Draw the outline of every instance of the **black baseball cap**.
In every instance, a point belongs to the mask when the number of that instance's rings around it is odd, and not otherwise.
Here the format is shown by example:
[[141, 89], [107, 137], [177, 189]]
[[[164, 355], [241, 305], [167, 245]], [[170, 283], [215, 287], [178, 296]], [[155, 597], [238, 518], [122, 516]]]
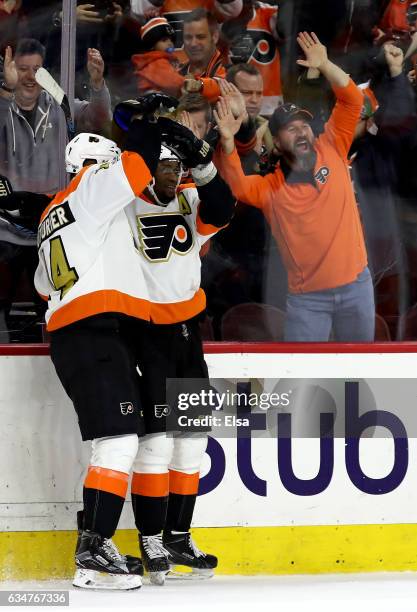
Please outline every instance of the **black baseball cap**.
[[292, 121], [298, 119], [304, 119], [310, 122], [313, 118], [313, 115], [308, 111], [299, 107], [295, 104], [291, 103], [285, 103], [276, 108], [269, 120], [269, 128], [272, 134], [274, 135], [282, 128]]

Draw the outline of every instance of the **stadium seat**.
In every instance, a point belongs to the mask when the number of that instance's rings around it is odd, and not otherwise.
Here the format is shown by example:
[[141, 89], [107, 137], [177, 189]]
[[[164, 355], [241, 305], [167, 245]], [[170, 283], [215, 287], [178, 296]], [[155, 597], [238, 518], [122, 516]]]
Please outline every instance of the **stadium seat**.
[[204, 320], [200, 323], [200, 329], [201, 337], [203, 341], [212, 341], [215, 339], [213, 327], [212, 320], [210, 317], [206, 316]]
[[391, 341], [391, 336], [389, 328], [387, 323], [381, 315], [377, 314], [375, 316], [375, 338], [374, 336], [375, 341]]
[[401, 325], [403, 332], [403, 336], [402, 340], [406, 341], [410, 340], [413, 341], [417, 340], [417, 305], [415, 304], [402, 316]]
[[244, 303], [231, 307], [223, 316], [221, 322], [221, 336], [222, 340], [235, 341], [261, 341], [278, 342], [283, 341], [284, 335], [284, 331], [285, 313], [276, 307], [268, 304], [256, 303]]

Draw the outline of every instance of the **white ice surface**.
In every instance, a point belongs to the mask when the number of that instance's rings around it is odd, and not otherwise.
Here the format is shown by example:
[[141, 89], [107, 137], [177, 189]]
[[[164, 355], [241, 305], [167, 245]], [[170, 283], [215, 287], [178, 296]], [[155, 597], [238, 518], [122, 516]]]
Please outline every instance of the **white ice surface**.
[[164, 587], [151, 586], [145, 583], [140, 590], [128, 592], [111, 592], [89, 591], [72, 588], [70, 581], [20, 582], [0, 582], [0, 590], [42, 590], [47, 589], [70, 590], [70, 609], [85, 610], [109, 608], [120, 610], [135, 608], [139, 611], [159, 612], [208, 611], [215, 612], [235, 610], [257, 612], [273, 611], [292, 612], [417, 612], [417, 573], [364, 574], [270, 577], [229, 577], [223, 576], [203, 581], [167, 581]]

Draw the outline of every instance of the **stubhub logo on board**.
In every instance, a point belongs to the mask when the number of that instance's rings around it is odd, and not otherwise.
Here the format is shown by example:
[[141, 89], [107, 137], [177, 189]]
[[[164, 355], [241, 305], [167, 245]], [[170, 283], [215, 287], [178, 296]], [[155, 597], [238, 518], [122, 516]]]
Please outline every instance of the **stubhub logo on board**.
[[[311, 385], [293, 383], [294, 390], [291, 412], [276, 411], [272, 414], [273, 424], [270, 413], [254, 412], [246, 407], [237, 408], [237, 416], [244, 414], [249, 423], [245, 428], [236, 428], [236, 443], [238, 472], [243, 485], [252, 493], [258, 496], [267, 496], [267, 482], [256, 474], [252, 461], [252, 438], [261, 436], [275, 427], [277, 447], [277, 472], [285, 489], [294, 495], [303, 496], [317, 495], [326, 490], [332, 480], [334, 468], [334, 437], [343, 437], [345, 441], [345, 464], [347, 475], [355, 487], [362, 492], [372, 495], [388, 494], [400, 486], [406, 475], [409, 461], [408, 436], [417, 437], [417, 415], [413, 405], [417, 402], [416, 382], [410, 379], [375, 379], [371, 381], [331, 381], [335, 388], [343, 389], [343, 403], [326, 389], [326, 385]], [[366, 437], [392, 438], [393, 444], [392, 467], [383, 477], [375, 478], [365, 473], [360, 464], [360, 440]], [[318, 472], [313, 478], [301, 479], [294, 474], [292, 455], [292, 440], [296, 437], [320, 437], [320, 460]], [[226, 456], [220, 441], [210, 434], [207, 449], [211, 462], [210, 471], [200, 479], [199, 495], [210, 493], [222, 482], [226, 469]], [[398, 390], [406, 388], [408, 411], [403, 410], [400, 416], [389, 410], [378, 408], [378, 398], [382, 404], [392, 403], [397, 408], [401, 403]], [[237, 383], [239, 393], [251, 393], [251, 382]], [[311, 433], [312, 419], [316, 421], [317, 434]], [[309, 420], [309, 428], [299, 435], [304, 423]], [[301, 411], [297, 410], [297, 396]], [[364, 397], [360, 399], [360, 390]], [[312, 401], [312, 387], [314, 392]]]

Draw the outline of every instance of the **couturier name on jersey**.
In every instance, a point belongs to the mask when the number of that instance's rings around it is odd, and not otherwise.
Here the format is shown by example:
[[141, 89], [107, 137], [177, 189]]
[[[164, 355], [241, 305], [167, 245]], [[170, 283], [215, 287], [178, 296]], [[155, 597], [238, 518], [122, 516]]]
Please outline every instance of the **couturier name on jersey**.
[[64, 202], [64, 203], [52, 208], [51, 210], [43, 220], [38, 229], [37, 242], [39, 248], [43, 241], [47, 239], [57, 231], [62, 228], [70, 224], [76, 222], [70, 208], [68, 202]]

